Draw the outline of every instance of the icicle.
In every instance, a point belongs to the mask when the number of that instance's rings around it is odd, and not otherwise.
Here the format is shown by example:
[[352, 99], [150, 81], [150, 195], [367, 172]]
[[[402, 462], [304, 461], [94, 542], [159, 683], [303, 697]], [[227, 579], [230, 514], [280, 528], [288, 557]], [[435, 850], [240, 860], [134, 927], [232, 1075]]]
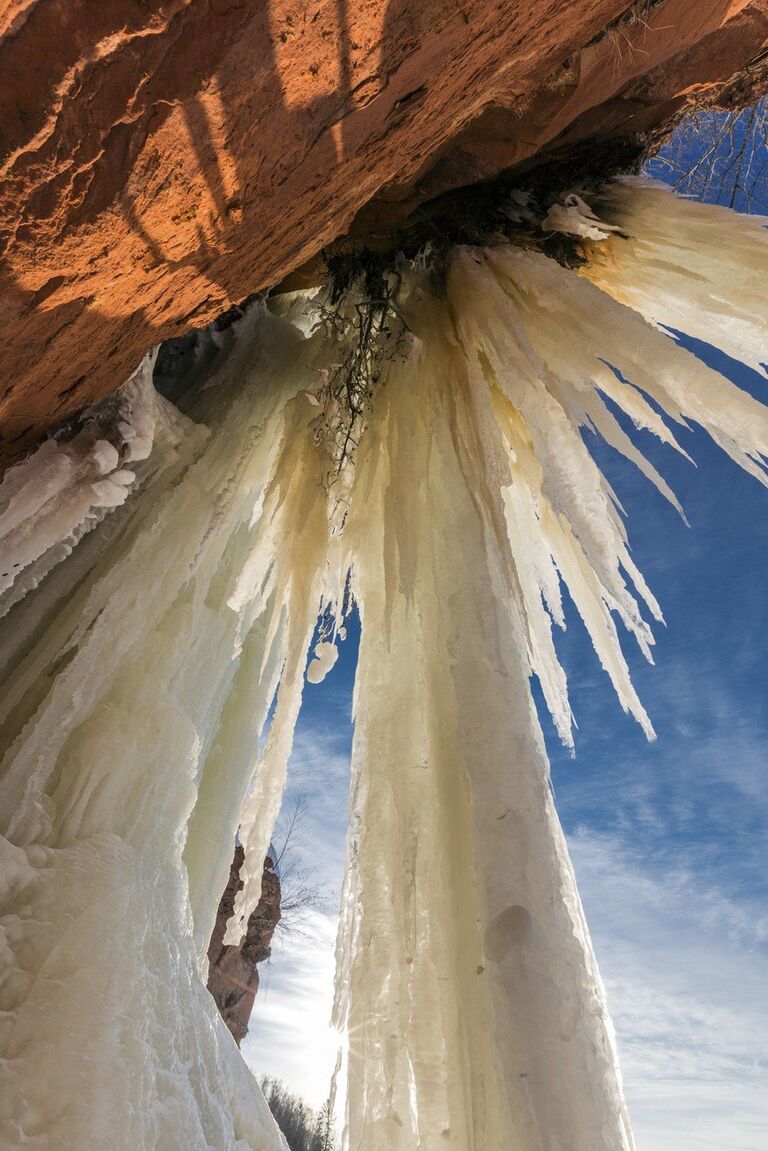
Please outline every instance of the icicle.
[[353, 501], [345, 538], [355, 557], [354, 590], [362, 611], [362, 641], [356, 691], [353, 809], [337, 1018], [349, 1028], [348, 1145], [352, 1150], [454, 1147], [463, 1151], [531, 1151], [559, 1145], [586, 1151], [631, 1146], [599, 984], [570, 869], [549, 796], [547, 766], [526, 681], [524, 606], [508, 597], [504, 547], [494, 528], [496, 493], [478, 486], [487, 447], [473, 418], [473, 386], [442, 310], [421, 301], [410, 315], [421, 345], [417, 359], [389, 373], [357, 461], [357, 481], [366, 503]]
[[321, 482], [329, 465], [324, 449], [314, 441], [312, 414], [303, 395], [287, 406], [282, 450], [260, 504], [252, 546], [228, 603], [235, 609], [272, 587], [278, 591], [286, 637], [283, 666], [277, 704], [265, 752], [242, 816], [240, 834], [246, 854], [240, 875], [244, 886], [236, 895], [233, 915], [227, 927], [224, 943], [239, 943], [250, 915], [260, 896], [263, 863], [280, 807], [294, 731], [300, 707], [309, 645], [327, 583], [330, 548], [327, 490]]
[[[616, 611], [647, 653], [653, 639], [621, 574], [625, 572], [656, 619], [661, 612], [629, 554], [614, 495], [589, 456], [579, 428], [593, 429], [635, 464], [680, 511], [675, 496], [618, 425], [598, 395], [602, 390], [635, 421], [681, 450], [639, 388], [675, 420], [696, 419], [745, 467], [759, 475], [767, 410], [621, 306], [535, 253], [500, 248], [459, 253], [450, 269], [446, 306], [434, 303], [417, 279], [404, 294], [418, 349], [407, 364], [390, 368], [360, 448], [345, 537], [363, 627], [355, 698], [355, 736], [348, 864], [339, 941], [336, 1022], [349, 1030], [346, 1146], [352, 1151], [454, 1146], [465, 1151], [633, 1148], [601, 982], [548, 785], [546, 757], [524, 678], [536, 670], [559, 729], [568, 740], [570, 712], [543, 605], [557, 624], [563, 622], [557, 572], [565, 581], [623, 704], [652, 732], [631, 683], [611, 615]], [[504, 497], [506, 534], [499, 529], [499, 493]]]
[[766, 355], [765, 318], [765, 270], [768, 265], [768, 218], [740, 215], [721, 207], [693, 202], [675, 196], [668, 188], [647, 179], [627, 179], [607, 185], [599, 197], [599, 207], [625, 234], [595, 247], [581, 273], [621, 302], [639, 311], [650, 323], [670, 327], [720, 348], [728, 355], [759, 371], [765, 371]]

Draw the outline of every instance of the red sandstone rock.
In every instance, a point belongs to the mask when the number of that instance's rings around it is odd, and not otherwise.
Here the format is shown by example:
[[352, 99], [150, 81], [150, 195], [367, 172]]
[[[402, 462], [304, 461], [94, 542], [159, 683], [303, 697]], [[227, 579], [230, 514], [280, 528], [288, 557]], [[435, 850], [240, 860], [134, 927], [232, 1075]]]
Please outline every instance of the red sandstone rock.
[[530, 0], [169, 0], [0, 0], [0, 289], [4, 313], [0, 349], [0, 424], [6, 457], [33, 441], [48, 425], [119, 386], [151, 344], [208, 321], [231, 303], [280, 280], [350, 228], [363, 234], [436, 194], [592, 137], [609, 139], [652, 128], [691, 101], [716, 92], [757, 60], [768, 38], [768, 0], [645, 0], [632, 6], [634, 18], [615, 23], [630, 8], [624, 0]]
[[215, 1001], [224, 1020], [239, 1046], [248, 1031], [248, 1025], [259, 983], [258, 964], [269, 958], [273, 933], [281, 917], [281, 887], [279, 878], [272, 869], [272, 861], [267, 857], [262, 878], [261, 898], [249, 919], [245, 936], [239, 947], [223, 944], [227, 921], [232, 915], [236, 893], [242, 886], [239, 875], [244, 856], [243, 847], [237, 844], [227, 886], [220, 902], [215, 925], [208, 951], [209, 971], [207, 986]]

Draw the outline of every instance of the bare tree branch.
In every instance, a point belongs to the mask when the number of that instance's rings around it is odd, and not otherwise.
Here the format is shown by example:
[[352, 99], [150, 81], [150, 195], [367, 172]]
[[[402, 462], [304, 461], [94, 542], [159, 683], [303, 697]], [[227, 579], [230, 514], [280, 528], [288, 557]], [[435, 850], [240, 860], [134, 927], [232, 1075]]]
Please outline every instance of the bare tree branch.
[[753, 106], [736, 111], [700, 110], [682, 120], [665, 146], [646, 164], [645, 171], [649, 175], [658, 177], [671, 184], [679, 194], [741, 210], [768, 214], [768, 98], [763, 98]]

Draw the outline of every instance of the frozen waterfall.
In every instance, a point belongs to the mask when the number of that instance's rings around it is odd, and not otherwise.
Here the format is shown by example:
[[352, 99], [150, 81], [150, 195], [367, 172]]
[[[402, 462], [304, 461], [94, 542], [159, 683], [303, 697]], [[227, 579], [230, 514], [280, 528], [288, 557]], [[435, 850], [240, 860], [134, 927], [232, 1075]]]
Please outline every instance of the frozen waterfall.
[[677, 344], [664, 327], [699, 335], [753, 366], [765, 356], [759, 269], [768, 263], [765, 222], [686, 202], [651, 184], [631, 181], [608, 186], [590, 208], [574, 196], [543, 222], [579, 237], [586, 259], [574, 272], [526, 244], [456, 249], [440, 285], [422, 261], [398, 267], [396, 348], [380, 323], [374, 394], [350, 419], [327, 386], [347, 357], [355, 300], [338, 306], [334, 325], [322, 291], [251, 307], [229, 335], [184, 416], [147, 392], [150, 368], [134, 377], [116, 446], [98, 426], [11, 469], [0, 489], [4, 590], [0, 596], [1, 842], [0, 1047], [7, 1079], [0, 1111], [0, 1146], [56, 1149], [271, 1151], [285, 1145], [205, 986], [205, 954], [237, 827], [246, 847], [245, 880], [227, 936], [236, 941], [259, 894], [262, 861], [278, 811], [318, 613], [327, 621], [310, 679], [326, 673], [352, 600], [361, 614], [348, 857], [338, 950], [336, 1022], [348, 1035], [345, 1147], [356, 1151], [630, 1151], [633, 1145], [604, 995], [549, 784], [548, 766], [528, 680], [535, 673], [562, 740], [571, 741], [571, 713], [552, 628], [564, 626], [562, 587], [567, 588], [624, 709], [653, 734], [618, 643], [619, 620], [649, 657], [660, 609], [632, 560], [619, 504], [588, 450], [581, 430], [593, 430], [638, 467], [676, 507], [675, 495], [634, 444], [617, 413], [681, 451], [673, 427], [695, 420], [742, 466], [766, 482], [768, 410]]

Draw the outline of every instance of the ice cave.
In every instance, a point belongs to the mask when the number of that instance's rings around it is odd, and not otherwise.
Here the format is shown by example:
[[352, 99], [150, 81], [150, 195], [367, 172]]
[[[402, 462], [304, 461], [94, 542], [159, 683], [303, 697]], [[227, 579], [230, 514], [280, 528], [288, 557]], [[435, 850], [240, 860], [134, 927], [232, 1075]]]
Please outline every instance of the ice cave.
[[[11, 340], [4, 383], [25, 375], [28, 399], [9, 412], [0, 499], [0, 811], [2, 818], [0, 994], [3, 1077], [0, 1146], [66, 1151], [280, 1151], [289, 1147], [206, 986], [209, 946], [237, 835], [242, 852], [221, 946], [239, 947], [259, 898], [304, 692], [333, 670], [353, 611], [360, 617], [346, 867], [338, 932], [334, 1022], [344, 1045], [337, 1072], [341, 1144], [348, 1151], [630, 1151], [635, 1149], [608, 1005], [553, 795], [541, 724], [552, 723], [565, 747], [573, 747], [573, 713], [557, 647], [568, 597], [623, 710], [655, 738], [620, 642], [627, 632], [650, 662], [663, 611], [635, 562], [622, 506], [591, 447], [602, 439], [685, 518], [685, 508], [632, 433], [638, 428], [688, 458], [680, 430], [696, 425], [757, 482], [768, 486], [768, 407], [691, 351], [692, 337], [765, 374], [767, 219], [679, 193], [640, 170], [652, 147], [649, 108], [666, 132], [687, 112], [688, 73], [665, 101], [654, 90], [634, 153], [610, 116], [583, 130], [579, 148], [517, 166], [500, 143], [497, 170], [410, 182], [420, 192], [393, 223], [340, 210], [299, 241], [275, 215], [261, 228], [285, 232], [280, 274], [245, 273], [232, 235], [230, 282], [209, 270], [211, 310], [195, 312], [203, 257], [184, 254], [184, 219], [161, 253], [151, 209], [134, 207], [138, 136], [118, 152], [100, 121], [99, 84], [110, 85], [119, 123], [153, 136], [158, 166], [179, 148], [202, 165], [216, 138], [238, 5], [223, 5], [215, 33], [204, 28], [208, 4], [151, 4], [147, 25], [121, 0], [115, 16], [22, 1], [5, 4], [5, 47], [32, 61], [55, 34], [70, 42], [70, 65], [37, 128], [38, 98], [16, 64], [3, 78], [37, 134], [7, 152], [13, 242], [61, 207], [60, 282], [51, 276], [58, 242], [39, 240], [44, 283], [17, 275], [23, 357]], [[580, 83], [598, 108], [662, 64], [621, 45], [673, 25], [665, 84], [698, 59], [702, 86], [748, 76], [752, 104], [765, 69], [768, 17], [759, 3], [724, 6], [706, 35], [726, 38], [704, 67], [687, 0], [639, 5], [577, 3], [565, 21], [583, 58], [578, 79], [565, 32], [549, 64], [547, 133], [557, 143], [588, 110]], [[429, 140], [425, 155], [446, 147], [408, 68], [463, 69], [476, 49], [495, 78], [516, 61], [503, 14], [477, 0], [457, 23], [441, 9], [433, 29], [412, 14], [353, 15], [403, 78], [386, 131]], [[111, 161], [114, 199], [147, 261], [130, 264], [148, 294], [131, 310], [112, 306], [99, 247], [118, 217], [107, 194], [71, 176], [94, 132]], [[91, 364], [102, 382], [86, 397], [80, 369], [69, 410], [43, 411], [45, 338], [74, 324], [60, 358]], [[315, 8], [341, 44], [355, 38], [329, 3], [277, 5], [266, 33], [286, 94], [296, 78], [283, 49]], [[355, 67], [347, 120], [311, 106], [347, 134], [317, 163], [330, 179], [358, 154]], [[196, 9], [195, 51], [170, 48], [153, 76], [136, 42], [183, 24]], [[162, 142], [168, 127], [130, 113], [145, 84], [158, 87], [149, 108], [186, 106], [187, 135]], [[225, 129], [210, 196], [230, 220], [242, 209], [227, 184]], [[472, 135], [470, 89], [461, 97], [446, 81], [454, 134]], [[81, 319], [90, 310], [118, 347], [114, 360]], [[58, 177], [68, 116], [82, 137]], [[76, 281], [91, 301], [79, 311], [57, 294]], [[96, 263], [67, 269], [76, 239]], [[211, 82], [203, 65], [214, 50], [224, 59]], [[547, 24], [543, 6], [526, 23], [531, 36]], [[98, 74], [93, 109], [78, 91]], [[129, 97], [119, 78], [147, 72]], [[549, 716], [538, 711], [530, 683], [537, 682]], [[256, 134], [237, 146], [269, 151]]]

